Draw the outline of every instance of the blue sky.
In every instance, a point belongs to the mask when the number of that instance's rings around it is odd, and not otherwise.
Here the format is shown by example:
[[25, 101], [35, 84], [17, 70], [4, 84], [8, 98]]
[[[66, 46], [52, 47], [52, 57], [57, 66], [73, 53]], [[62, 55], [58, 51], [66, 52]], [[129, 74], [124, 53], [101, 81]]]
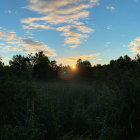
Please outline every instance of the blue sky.
[[58, 63], [67, 64], [71, 65], [75, 63], [78, 58], [89, 60], [93, 64], [107, 64], [112, 59], [116, 59], [122, 55], [128, 55], [133, 58], [137, 53], [140, 53], [140, 9], [140, 0], [21, 0], [23, 1], [15, 0], [5, 0], [1, 1], [0, 8], [0, 56], [4, 62], [8, 63], [9, 59], [11, 59], [13, 55], [18, 54], [26, 55], [30, 53], [35, 53], [39, 51], [43, 51], [51, 59], [56, 59]]

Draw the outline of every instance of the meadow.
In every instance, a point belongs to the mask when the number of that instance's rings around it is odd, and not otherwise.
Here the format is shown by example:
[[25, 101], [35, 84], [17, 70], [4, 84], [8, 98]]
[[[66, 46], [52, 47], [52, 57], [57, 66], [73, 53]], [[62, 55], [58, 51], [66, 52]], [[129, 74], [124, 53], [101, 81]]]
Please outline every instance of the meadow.
[[[101, 66], [102, 65], [92, 66], [86, 61], [81, 60], [76, 63], [79, 70], [73, 79], [69, 80], [63, 80], [54, 72], [52, 78], [47, 74], [42, 78], [42, 71], [47, 73], [49, 68], [46, 70], [36, 71], [40, 66], [42, 69], [46, 60], [46, 56], [40, 56], [37, 61], [33, 61], [35, 57], [32, 57], [32, 62], [35, 62], [31, 69], [28, 58], [26, 63], [22, 63], [25, 57], [20, 57], [20, 61], [16, 61], [18, 57], [13, 57], [9, 66], [5, 66], [1, 61], [0, 74], [0, 139], [3, 140], [139, 140], [140, 138], [140, 76], [139, 72], [140, 68], [140, 57], [138, 56], [133, 60], [127, 56], [118, 58], [120, 59], [110, 61], [110, 64]], [[70, 67], [61, 67], [62, 71], [66, 71]], [[58, 72], [58, 67], [54, 69]], [[28, 70], [24, 69], [28, 66]], [[23, 64], [27, 66], [25, 68]]]

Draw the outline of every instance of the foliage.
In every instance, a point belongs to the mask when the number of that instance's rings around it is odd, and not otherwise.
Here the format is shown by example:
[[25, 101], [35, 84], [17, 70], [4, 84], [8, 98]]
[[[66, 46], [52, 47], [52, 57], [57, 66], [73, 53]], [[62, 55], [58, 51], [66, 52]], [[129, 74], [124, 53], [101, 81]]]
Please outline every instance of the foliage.
[[140, 57], [138, 54], [134, 60], [127, 56], [121, 57], [116, 60], [111, 60], [110, 64], [101, 66], [100, 64], [92, 67], [89, 61], [78, 60], [77, 63], [78, 71], [74, 75], [75, 78], [67, 80], [58, 76], [60, 72], [71, 72], [70, 67], [65, 66], [57, 66], [56, 62], [51, 60], [41, 52], [40, 52], [34, 56], [30, 55], [26, 57], [19, 55], [14, 56], [9, 66], [5, 66], [0, 60], [0, 140], [75, 140], [138, 140], [140, 136], [140, 76], [139, 72], [140, 66]]

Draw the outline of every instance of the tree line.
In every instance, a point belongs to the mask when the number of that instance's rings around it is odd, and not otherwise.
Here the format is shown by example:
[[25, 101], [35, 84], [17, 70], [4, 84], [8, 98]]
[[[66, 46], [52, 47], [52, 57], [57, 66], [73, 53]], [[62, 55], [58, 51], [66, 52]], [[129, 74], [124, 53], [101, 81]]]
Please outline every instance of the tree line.
[[[9, 61], [9, 65], [4, 65], [0, 59], [0, 75], [1, 77], [8, 76], [14, 76], [20, 78], [28, 79], [32, 80], [47, 81], [58, 80], [62, 79], [60, 75], [64, 75], [62, 76], [65, 77], [70, 73], [72, 74], [72, 71], [70, 66], [66, 66], [58, 65], [57, 64], [55, 60], [49, 60], [49, 58], [42, 53], [44, 52], [39, 52], [34, 55], [30, 54], [28, 56], [16, 55], [13, 56], [12, 60]], [[99, 78], [106, 79], [113, 79], [117, 78], [116, 81], [120, 76], [124, 76], [126, 73], [129, 74], [136, 75], [140, 72], [138, 72], [140, 65], [140, 55], [136, 55], [135, 59], [131, 59], [129, 56], [125, 55], [123, 58], [122, 56], [116, 60], [111, 60], [109, 64], [105, 65], [101, 65], [99, 64], [92, 66], [90, 62], [88, 60], [82, 61], [81, 59], [77, 60], [77, 61], [76, 65], [77, 69], [74, 76], [73, 75], [73, 79], [80, 79], [80, 78], [89, 80], [94, 79], [101, 79]]]

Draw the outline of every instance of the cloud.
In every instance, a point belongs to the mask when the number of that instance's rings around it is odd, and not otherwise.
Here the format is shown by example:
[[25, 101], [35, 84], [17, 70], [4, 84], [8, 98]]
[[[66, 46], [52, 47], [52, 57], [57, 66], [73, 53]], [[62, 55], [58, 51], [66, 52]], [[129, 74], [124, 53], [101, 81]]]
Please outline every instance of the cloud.
[[61, 58], [55, 60], [59, 61], [77, 61], [79, 59], [88, 59], [99, 56], [99, 54], [92, 54], [88, 55], [85, 55], [79, 56], [68, 58]]
[[3, 40], [7, 41], [14, 40], [16, 39], [16, 35], [12, 33], [3, 31], [0, 31], [0, 39]]
[[5, 45], [2, 43], [0, 43], [0, 46]]
[[8, 57], [0, 56], [0, 59], [10, 59]]
[[57, 28], [56, 30], [58, 31], [62, 31], [64, 33], [60, 35], [65, 36], [65, 43], [68, 44], [74, 44], [72, 45], [73, 47], [75, 43], [75, 45], [77, 44], [81, 44], [82, 42], [80, 41], [84, 38], [88, 38], [88, 35], [84, 33], [89, 33], [93, 31], [94, 30], [90, 28], [82, 25], [83, 26], [79, 25], [81, 26], [73, 25], [69, 25], [65, 26], [62, 26]]
[[78, 29], [77, 30], [84, 33], [89, 33], [93, 31], [94, 30], [90, 28], [85, 26], [78, 26]]
[[72, 48], [77, 48], [79, 46], [77, 45], [73, 45], [68, 47]]
[[112, 26], [113, 25], [109, 25], [105, 28], [108, 30], [111, 30]]
[[136, 4], [139, 0], [135, 0]]
[[108, 47], [111, 45], [111, 42], [106, 42], [105, 46]]
[[[52, 27], [39, 23], [33, 23], [33, 21], [38, 21], [37, 19], [39, 18], [31, 18], [33, 19], [27, 18], [29, 19], [24, 19], [20, 21], [23, 23], [25, 23], [29, 25], [25, 25], [24, 24], [23, 29], [33, 29], [42, 28], [48, 30], [48, 29], [52, 29]], [[42, 20], [38, 20], [40, 21]]]
[[8, 14], [17, 14], [17, 11], [10, 10], [6, 10], [5, 13]]
[[23, 49], [16, 46], [13, 46], [7, 45], [1, 49], [3, 50], [1, 51], [6, 52], [19, 51], [23, 51], [21, 50]]
[[96, 60], [98, 61], [102, 61], [102, 59], [100, 58], [98, 59]]
[[[29, 27], [37, 28], [50, 29], [52, 28], [50, 26], [46, 26], [46, 24], [52, 25], [56, 25], [64, 23], [74, 24], [79, 25], [83, 24], [82, 22], [78, 22], [78, 20], [84, 18], [88, 17], [89, 13], [88, 11], [84, 11], [70, 15], [56, 15], [52, 13], [46, 16], [34, 18], [26, 18], [21, 20], [22, 23], [27, 24], [28, 24]], [[42, 22], [42, 24], [40, 23], [37, 22]]]
[[113, 6], [108, 6], [105, 8], [111, 11], [114, 11], [115, 9], [115, 7]]
[[81, 44], [81, 42], [79, 38], [75, 37], [70, 37], [66, 39], [65, 43], [70, 44]]
[[26, 48], [22, 49], [27, 53], [35, 53], [41, 51], [43, 51], [45, 55], [50, 56], [56, 56], [56, 52], [55, 54], [54, 50], [50, 49], [50, 47], [42, 43], [31, 39], [25, 38], [26, 39], [22, 39], [22, 45]]
[[30, 31], [26, 31], [26, 34], [24, 35], [33, 36], [33, 35]]
[[40, 51], [43, 51], [45, 55], [50, 56], [56, 56], [56, 55], [55, 51], [51, 49], [48, 45], [44, 44], [41, 42], [34, 40], [33, 40], [29, 38], [22, 37], [18, 37], [16, 33], [15, 32], [1, 31], [0, 32], [0, 40], [2, 40], [6, 42], [7, 44], [11, 44], [9, 45], [5, 45], [7, 46], [3, 47], [2, 51], [6, 52], [9, 51], [22, 51], [26, 53], [36, 53]]
[[6, 14], [12, 14], [12, 11], [10, 10], [5, 11]]
[[[52, 29], [64, 32], [61, 35], [65, 36], [65, 43], [74, 45], [78, 43], [82, 43], [82, 38], [86, 37], [84, 36], [89, 37], [85, 34], [92, 32], [93, 31], [91, 28], [87, 27], [83, 21], [83, 19], [86, 19], [89, 15], [90, 14], [88, 10], [90, 8], [91, 8], [99, 3], [98, 0], [29, 0], [29, 5], [23, 7], [29, 10], [34, 11], [38, 13], [44, 15], [40, 17], [26, 18], [21, 20], [21, 21], [24, 25], [23, 26], [24, 29], [33, 29], [42, 28], [48, 30], [48, 29]], [[69, 41], [69, 40], [72, 37], [78, 38], [74, 41]], [[70, 36], [69, 36], [71, 32], [74, 32], [78, 35]]]
[[136, 53], [140, 53], [140, 37], [135, 38], [132, 42], [131, 41], [129, 45], [131, 49], [131, 52]]
[[70, 31], [66, 32], [60, 35], [64, 36], [73, 37], [85, 38], [89, 37], [87, 35], [78, 33], [75, 31]]
[[82, 11], [81, 10], [89, 8], [98, 3], [98, 0], [87, 0], [87, 4], [85, 1], [85, 0], [57, 0], [29, 0], [30, 4], [29, 5], [24, 8], [26, 8], [33, 11], [43, 14], [55, 13], [56, 14], [69, 14], [74, 13], [78, 11]]

